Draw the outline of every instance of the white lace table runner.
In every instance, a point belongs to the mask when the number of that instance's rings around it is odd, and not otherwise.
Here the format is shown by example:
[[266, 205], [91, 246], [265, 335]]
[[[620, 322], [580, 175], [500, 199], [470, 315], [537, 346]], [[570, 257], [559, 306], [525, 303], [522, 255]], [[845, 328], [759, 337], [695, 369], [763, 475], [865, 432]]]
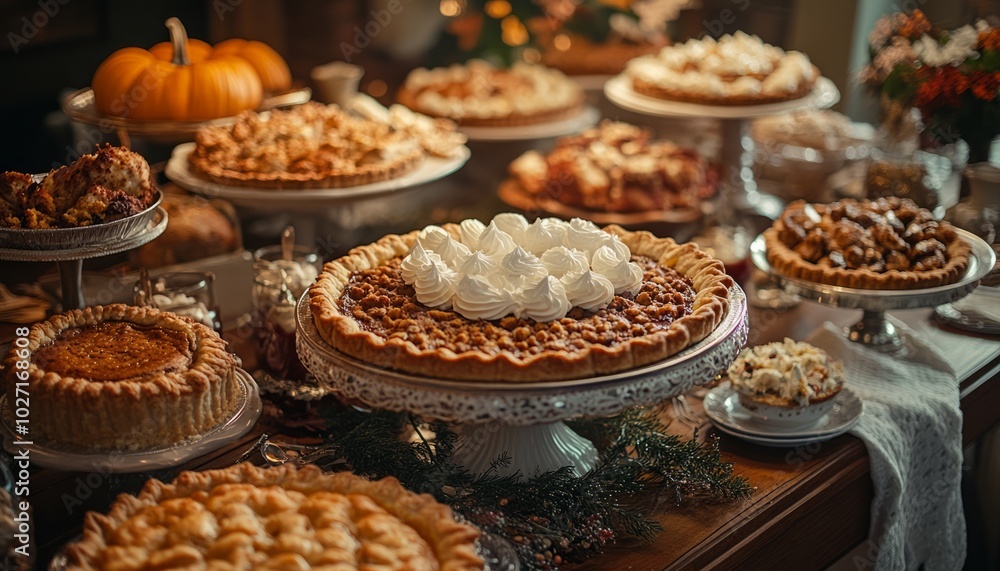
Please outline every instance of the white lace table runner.
[[868, 450], [875, 496], [871, 506], [871, 524], [868, 549], [863, 551], [871, 560], [855, 561], [858, 569], [927, 570], [961, 569], [966, 555], [966, 530], [960, 490], [962, 458], [962, 414], [959, 407], [959, 385], [954, 370], [936, 348], [921, 341], [921, 337], [901, 322], [893, 320], [893, 324], [906, 336], [913, 355], [904, 359], [884, 355], [847, 340], [842, 330], [828, 322], [810, 336], [809, 341], [843, 362], [848, 385], [864, 400], [864, 410], [860, 421], [851, 432], [863, 440]]

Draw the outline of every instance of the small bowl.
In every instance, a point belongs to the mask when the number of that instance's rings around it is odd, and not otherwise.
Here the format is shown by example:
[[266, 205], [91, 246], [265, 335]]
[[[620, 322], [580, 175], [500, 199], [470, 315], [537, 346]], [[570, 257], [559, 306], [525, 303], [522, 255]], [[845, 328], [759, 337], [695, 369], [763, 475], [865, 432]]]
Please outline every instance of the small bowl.
[[782, 406], [763, 403], [751, 396], [738, 392], [741, 406], [753, 415], [756, 421], [770, 425], [787, 428], [808, 426], [818, 422], [833, 409], [840, 392], [821, 401], [801, 406]]

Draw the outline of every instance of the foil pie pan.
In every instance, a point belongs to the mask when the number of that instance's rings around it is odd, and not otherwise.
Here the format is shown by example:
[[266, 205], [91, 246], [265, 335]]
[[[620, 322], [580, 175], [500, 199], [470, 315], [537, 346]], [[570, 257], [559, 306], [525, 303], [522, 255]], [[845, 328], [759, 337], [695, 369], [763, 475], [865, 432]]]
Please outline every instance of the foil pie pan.
[[43, 229], [0, 228], [0, 248], [20, 250], [71, 250], [89, 246], [98, 243], [107, 243], [122, 240], [140, 231], [146, 227], [155, 214], [162, 200], [162, 193], [157, 189], [155, 200], [144, 210], [138, 213], [115, 221], [87, 226], [71, 228]]

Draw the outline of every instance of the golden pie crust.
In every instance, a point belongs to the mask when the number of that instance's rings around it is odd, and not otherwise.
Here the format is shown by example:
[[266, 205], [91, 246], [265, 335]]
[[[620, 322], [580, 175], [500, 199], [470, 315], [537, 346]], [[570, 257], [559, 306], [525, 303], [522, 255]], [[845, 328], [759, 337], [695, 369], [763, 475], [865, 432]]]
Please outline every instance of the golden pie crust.
[[599, 212], [644, 212], [698, 207], [703, 199], [709, 198], [715, 191], [716, 173], [696, 151], [678, 146], [666, 141], [653, 141], [650, 130], [620, 122], [604, 121], [580, 134], [559, 138], [554, 149], [545, 155], [533, 150], [523, 154], [512, 162], [508, 169], [511, 176], [504, 184], [515, 184], [530, 195]]
[[[553, 122], [579, 115], [583, 111], [584, 94], [577, 84], [557, 70], [537, 65], [519, 63], [508, 69], [496, 68], [482, 60], [472, 60], [464, 65], [430, 70], [423, 69], [413, 71], [396, 94], [399, 103], [419, 113], [452, 120], [463, 126], [478, 127], [511, 127]], [[421, 74], [429, 74], [429, 79], [421, 78]]]
[[135, 571], [151, 569], [227, 569], [284, 571], [306, 569], [386, 571], [467, 571], [483, 569], [483, 561], [474, 550], [479, 531], [455, 520], [450, 509], [427, 494], [418, 495], [404, 489], [394, 477], [372, 482], [349, 473], [326, 474], [312, 464], [298, 469], [290, 464], [264, 469], [243, 463], [226, 469], [198, 472], [183, 472], [170, 484], [151, 479], [137, 496], [120, 495], [107, 514], [87, 513], [81, 539], [65, 547], [69, 571]]
[[[727, 314], [729, 290], [733, 284], [722, 263], [692, 244], [679, 244], [668, 238], [657, 238], [647, 232], [629, 232], [612, 225], [603, 230], [618, 236], [644, 266], [645, 280], [637, 296], [615, 296], [608, 308], [589, 314], [576, 307], [564, 318], [545, 323], [509, 316], [494, 322], [471, 320], [451, 311], [428, 310], [402, 284], [397, 265], [416, 242], [418, 232], [387, 236], [375, 243], [353, 249], [347, 256], [326, 264], [318, 280], [309, 290], [311, 309], [318, 332], [335, 349], [376, 366], [429, 377], [478, 381], [531, 382], [583, 378], [631, 369], [664, 359], [707, 337]], [[381, 315], [382, 323], [391, 323], [393, 329], [379, 335], [365, 321]], [[449, 224], [442, 226], [455, 240], [460, 238], [459, 225]], [[379, 309], [379, 303], [396, 305]]]
[[638, 78], [633, 78], [633, 89], [639, 94], [660, 99], [689, 103], [715, 105], [755, 105], [790, 101], [804, 97], [812, 91], [819, 74], [818, 68], [815, 68], [816, 76], [811, 80], [801, 82], [796, 89], [777, 95], [770, 95], [758, 94], [750, 96], [738, 96], [734, 95], [718, 96], [712, 96], [679, 89], [670, 89], [646, 80]]
[[780, 217], [764, 234], [768, 261], [774, 271], [779, 274], [812, 282], [859, 289], [890, 290], [920, 289], [956, 283], [968, 267], [971, 249], [949, 223], [935, 220], [929, 211], [918, 207], [910, 200], [891, 197], [875, 201], [846, 199], [830, 204], [808, 204], [801, 200], [790, 203]]
[[287, 110], [275, 110], [266, 115], [244, 111], [233, 125], [207, 127], [197, 132], [195, 150], [187, 157], [191, 170], [199, 176], [221, 185], [275, 189], [343, 188], [375, 183], [404, 176], [418, 167], [428, 155], [442, 156], [461, 144], [455, 139], [454, 124], [417, 117], [407, 111], [381, 109], [377, 119], [352, 113], [335, 105], [325, 105], [312, 102]]
[[31, 328], [26, 349], [30, 365], [20, 379], [16, 363], [24, 358], [11, 351], [5, 362], [8, 407], [19, 398], [17, 383], [31, 396], [31, 430], [50, 442], [90, 449], [135, 450], [174, 444], [212, 429], [233, 416], [241, 389], [235, 375], [237, 360], [226, 349], [226, 344], [212, 329], [180, 316], [154, 309], [117, 304], [75, 310], [49, 318]]

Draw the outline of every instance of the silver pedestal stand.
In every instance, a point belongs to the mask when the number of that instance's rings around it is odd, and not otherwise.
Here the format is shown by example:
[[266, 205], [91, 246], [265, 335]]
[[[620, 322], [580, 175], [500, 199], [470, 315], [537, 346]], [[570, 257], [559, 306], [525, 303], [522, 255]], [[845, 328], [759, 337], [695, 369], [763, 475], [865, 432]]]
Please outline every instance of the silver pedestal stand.
[[[82, 288], [82, 260], [123, 252], [136, 248], [156, 238], [166, 229], [168, 218], [166, 211], [162, 207], [156, 206], [149, 212], [149, 216], [133, 231], [122, 237], [112, 236], [103, 225], [66, 229], [59, 229], [72, 232], [72, 240], [64, 240], [55, 248], [39, 249], [0, 248], [0, 260], [26, 262], [56, 262], [61, 282], [63, 310], [78, 309], [85, 306]], [[56, 232], [43, 230], [37, 232]]]
[[469, 382], [421, 377], [378, 368], [345, 355], [330, 347], [317, 332], [307, 301], [300, 300], [297, 313], [297, 350], [302, 363], [321, 383], [349, 398], [360, 400], [371, 407], [404, 412], [455, 423], [460, 439], [455, 451], [455, 461], [477, 474], [483, 472], [503, 453], [510, 455], [511, 463], [501, 472], [510, 473], [518, 471], [525, 475], [572, 466], [579, 475], [595, 467], [597, 452], [593, 444], [572, 431], [563, 421], [577, 417], [604, 417], [616, 414], [627, 408], [658, 403], [712, 380], [727, 368], [745, 344], [749, 328], [745, 295], [735, 286], [730, 293], [730, 309], [722, 322], [709, 337], [690, 348], [661, 362], [620, 373], [585, 379], [534, 383]]
[[885, 314], [888, 310], [911, 309], [935, 306], [955, 301], [969, 294], [979, 285], [980, 280], [990, 272], [996, 262], [996, 255], [988, 244], [973, 234], [964, 230], [956, 229], [957, 235], [971, 246], [970, 263], [960, 280], [952, 284], [929, 288], [906, 290], [870, 290], [826, 285], [780, 275], [773, 270], [768, 262], [765, 242], [762, 234], [751, 243], [751, 258], [755, 266], [771, 276], [783, 290], [819, 303], [836, 307], [863, 310], [862, 320], [846, 329], [846, 335], [851, 340], [884, 352], [895, 353], [901, 356], [909, 351], [903, 339], [892, 323], [886, 320]]

